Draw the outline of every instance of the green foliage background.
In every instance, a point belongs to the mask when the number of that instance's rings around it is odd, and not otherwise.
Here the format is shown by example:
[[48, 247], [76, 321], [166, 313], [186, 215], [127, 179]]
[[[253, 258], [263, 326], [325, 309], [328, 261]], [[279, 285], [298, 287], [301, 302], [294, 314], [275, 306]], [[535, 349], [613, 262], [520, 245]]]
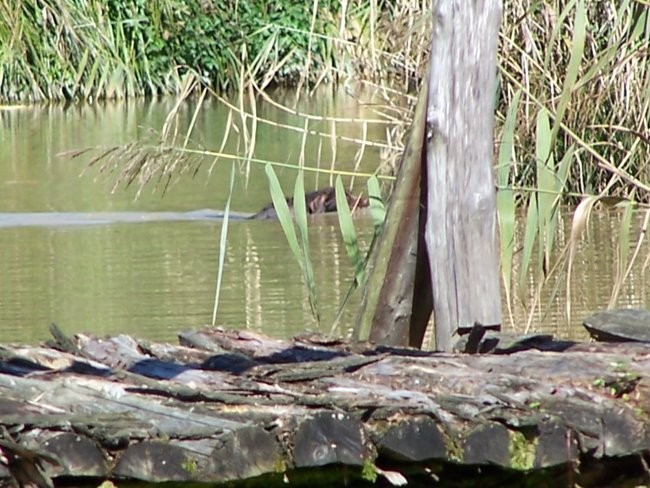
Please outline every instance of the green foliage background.
[[114, 98], [180, 91], [184, 74], [191, 70], [216, 89], [226, 89], [239, 82], [241, 66], [247, 67], [252, 60], [258, 60], [256, 68], [260, 73], [283, 60], [282, 64], [274, 73], [274, 81], [280, 83], [296, 80], [305, 65], [305, 59], [309, 52], [317, 64], [329, 55], [324, 39], [311, 36], [312, 8], [316, 9], [313, 32], [327, 32], [340, 5], [335, 1], [320, 1], [316, 5], [306, 2], [251, 0], [224, 2], [205, 0], [169, 0], [161, 1], [133, 0], [85, 1], [77, 0], [32, 2], [9, 0], [0, 6], [0, 99], [7, 101], [29, 101], [84, 98]]

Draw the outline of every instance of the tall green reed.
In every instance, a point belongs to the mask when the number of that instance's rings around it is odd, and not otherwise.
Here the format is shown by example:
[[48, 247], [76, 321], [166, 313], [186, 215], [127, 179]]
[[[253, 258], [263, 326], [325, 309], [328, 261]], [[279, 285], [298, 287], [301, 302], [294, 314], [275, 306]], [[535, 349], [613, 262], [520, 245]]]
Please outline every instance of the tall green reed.
[[307, 288], [310, 307], [313, 316], [317, 323], [320, 323], [320, 310], [318, 304], [316, 286], [309, 246], [307, 215], [304, 187], [304, 178], [302, 172], [298, 173], [294, 188], [293, 204], [295, 216], [295, 223], [276, 174], [271, 164], [267, 164], [265, 168], [273, 204], [279, 220], [290, 248], [296, 259], [301, 269], [303, 282]]
[[220, 294], [224, 269], [225, 267], [225, 257], [227, 250], [227, 240], [230, 210], [230, 205], [233, 192], [236, 168], [234, 161], [231, 165], [231, 170], [228, 196], [225, 207], [221, 229], [219, 245], [219, 254], [217, 275], [214, 301], [212, 319], [212, 326], [216, 325], [216, 321], [220, 299]]
[[356, 228], [347, 200], [341, 178], [337, 175], [336, 184], [336, 198], [340, 233], [354, 273], [354, 278], [342, 300], [330, 329], [330, 335], [339, 332], [342, 316], [355, 290], [366, 286], [366, 272], [369, 261], [383, 227], [386, 215], [386, 208], [382, 196], [378, 180], [374, 175], [367, 179], [367, 185], [369, 204], [374, 230], [371, 241], [364, 255], [356, 235]]

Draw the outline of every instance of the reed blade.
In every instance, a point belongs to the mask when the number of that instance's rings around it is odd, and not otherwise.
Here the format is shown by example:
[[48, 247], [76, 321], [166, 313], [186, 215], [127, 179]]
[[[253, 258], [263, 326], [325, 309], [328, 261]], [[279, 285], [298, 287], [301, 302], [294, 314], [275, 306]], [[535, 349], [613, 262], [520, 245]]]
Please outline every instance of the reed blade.
[[336, 179], [335, 188], [338, 219], [342, 238], [344, 242], [347, 253], [354, 270], [357, 286], [363, 286], [365, 282], [365, 261], [362, 256], [357, 238], [356, 231], [348, 203], [344, 187], [340, 175]]
[[370, 211], [373, 223], [375, 234], [381, 233], [386, 216], [386, 206], [382, 197], [379, 182], [376, 176], [372, 175], [367, 181], [367, 185]]
[[[535, 194], [531, 194], [528, 201], [528, 209], [525, 222], [523, 249], [519, 269], [518, 292], [520, 300], [524, 304], [528, 302], [526, 293], [528, 288], [528, 277], [530, 269], [532, 254], [539, 230], [539, 217], [537, 207], [537, 200]], [[541, 269], [535, 273], [539, 277], [542, 273]]]
[[516, 116], [522, 91], [518, 91], [507, 113], [499, 149], [498, 164], [496, 171], [497, 195], [497, 212], [500, 232], [501, 266], [502, 276], [508, 308], [512, 318], [511, 285], [514, 250], [515, 222], [515, 198], [510, 181], [511, 169], [515, 169], [514, 158], [514, 141]]
[[608, 309], [614, 308], [627, 275], [629, 250], [630, 250], [630, 238], [632, 219], [636, 205], [632, 202], [624, 202], [622, 205], [624, 209], [620, 224], [617, 246], [616, 275], [608, 305]]
[[554, 157], [552, 151], [552, 144], [550, 123], [548, 113], [545, 109], [541, 109], [537, 114], [536, 136], [537, 190], [536, 188], [538, 220], [538, 237], [540, 264], [544, 273], [550, 268], [551, 255], [553, 250], [554, 235], [548, 231], [554, 218], [556, 195], [556, 178]]
[[[296, 259], [301, 270], [303, 282], [308, 291], [309, 301], [312, 314], [317, 323], [320, 323], [320, 314], [316, 297], [315, 288], [315, 283], [311, 269], [311, 262], [308, 250], [304, 253], [299, 243], [291, 212], [276, 174], [271, 164], [266, 164], [265, 171], [269, 182], [269, 186], [273, 204], [280, 223], [290, 248]], [[294, 211], [306, 213], [304, 192], [297, 200], [294, 197]], [[304, 223], [299, 226], [305, 225], [300, 232], [306, 233], [306, 217], [296, 217]]]
[[304, 175], [303, 171], [299, 171], [295, 181], [293, 202], [296, 221], [296, 225], [300, 239], [301, 247], [302, 268], [304, 276], [304, 280], [307, 287], [311, 311], [317, 322], [320, 323], [320, 311], [318, 303], [316, 285], [309, 244], [307, 212], [304, 183]]
[[212, 319], [212, 326], [216, 326], [216, 319], [218, 311], [222, 281], [225, 264], [225, 257], [227, 249], [227, 240], [231, 200], [233, 191], [235, 176], [235, 164], [234, 161], [231, 165], [231, 172], [230, 177], [229, 192], [224, 212], [220, 236], [219, 253], [218, 268]]

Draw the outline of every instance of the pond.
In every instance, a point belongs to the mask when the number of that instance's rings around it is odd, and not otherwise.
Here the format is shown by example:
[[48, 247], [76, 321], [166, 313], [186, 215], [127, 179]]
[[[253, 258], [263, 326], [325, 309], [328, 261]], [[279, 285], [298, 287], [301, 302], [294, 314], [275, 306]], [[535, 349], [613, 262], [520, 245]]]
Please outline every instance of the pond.
[[[223, 158], [210, 170], [213, 160], [207, 158], [195, 174], [185, 174], [163, 192], [151, 184], [136, 199], [136, 187], [113, 189], [118, 172], [100, 171], [101, 161], [88, 169], [89, 156], [72, 159], [61, 153], [84, 148], [102, 148], [155, 140], [176, 100], [164, 100], [39, 107], [20, 107], [0, 110], [0, 231], [0, 331], [3, 342], [38, 342], [48, 337], [48, 325], [54, 322], [69, 333], [86, 332], [100, 335], [126, 333], [157, 340], [174, 341], [178, 331], [208, 324], [212, 317], [222, 221], [215, 219], [191, 220], [168, 219], [136, 224], [114, 216], [145, 216], [152, 212], [188, 212], [203, 209], [223, 210], [228, 199], [231, 162]], [[322, 318], [320, 325], [313, 320], [299, 268], [277, 221], [231, 220], [229, 227], [223, 284], [217, 316], [217, 325], [260, 331], [281, 338], [312, 330], [327, 332], [354, 277], [339, 233], [336, 214], [311, 217], [310, 238]], [[385, 125], [364, 126], [357, 119], [376, 117], [370, 95], [327, 90], [299, 100], [295, 110], [315, 116], [309, 132], [329, 132], [334, 126], [339, 138], [336, 144], [315, 134], [304, 136], [304, 118], [262, 100], [256, 107], [257, 116], [269, 122], [257, 124], [254, 159], [295, 163], [304, 155], [305, 164], [348, 171], [374, 172], [381, 158], [379, 143], [386, 139]], [[592, 215], [572, 271], [571, 316], [568, 320], [565, 282], [543, 288], [538, 310], [529, 311], [519, 304], [510, 311], [503, 301], [507, 326], [523, 333], [530, 317], [529, 329], [553, 332], [568, 338], [584, 337], [580, 322], [584, 316], [607, 305], [615, 276], [619, 212]], [[238, 133], [232, 124], [223, 152], [244, 154], [245, 137], [239, 116], [218, 100], [207, 100], [196, 110], [196, 101], [190, 100], [179, 106], [180, 135], [193, 124], [192, 146], [219, 151], [229, 121], [240, 124]], [[255, 212], [271, 200], [263, 165], [237, 163], [231, 209], [237, 212]], [[649, 300], [643, 269], [635, 267], [619, 296], [618, 306], [642, 306]], [[360, 215], [356, 221], [360, 239], [366, 246], [373, 232], [369, 216]], [[328, 174], [306, 173], [307, 191], [331, 184]], [[350, 330], [359, 294], [355, 294], [346, 310], [339, 334]], [[286, 194], [292, 193], [295, 170], [278, 168], [278, 174]], [[365, 189], [365, 180], [345, 178], [346, 184], [358, 192]], [[274, 97], [290, 106], [293, 95], [279, 92]], [[319, 115], [340, 118], [336, 123], [318, 120]], [[533, 276], [527, 294], [536, 288]], [[104, 212], [114, 215], [102, 223]]]

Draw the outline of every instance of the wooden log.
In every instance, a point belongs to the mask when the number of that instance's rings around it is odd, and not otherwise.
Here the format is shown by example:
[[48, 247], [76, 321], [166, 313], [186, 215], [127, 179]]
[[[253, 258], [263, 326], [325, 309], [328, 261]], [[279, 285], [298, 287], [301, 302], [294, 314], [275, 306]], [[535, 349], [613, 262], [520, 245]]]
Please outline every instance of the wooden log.
[[[307, 468], [333, 476], [360, 478], [364, 472], [421, 483], [424, 469], [444, 477], [457, 468], [475, 474], [476, 466], [495, 475], [541, 469], [559, 475], [570, 471], [580, 485], [608, 486], [606, 466], [624, 465], [631, 477], [645, 474], [642, 460], [650, 448], [650, 345], [641, 343], [551, 344], [521, 340], [511, 354], [505, 349], [498, 354], [447, 354], [346, 343], [311, 335], [283, 341], [248, 332], [209, 329], [182, 334], [203, 345], [204, 349], [149, 343], [125, 336], [103, 339], [79, 335], [68, 348], [74, 353], [43, 347], [0, 347], [0, 465], [0, 474], [43, 486], [60, 478], [130, 479], [157, 482], [173, 481], [226, 482], [241, 480], [263, 484], [266, 476], [294, 479]], [[232, 357], [239, 366], [246, 357], [247, 368], [209, 367], [211, 356]]]
[[427, 201], [426, 240], [432, 280], [436, 346], [438, 350], [451, 351], [452, 337], [458, 328], [471, 328], [476, 323], [486, 326], [497, 326], [501, 324], [499, 269], [496, 217], [496, 199], [492, 172], [494, 101], [496, 86], [496, 49], [502, 2], [487, 0], [469, 2], [462, 0], [438, 0], [433, 9], [433, 30], [430, 66], [427, 123]]
[[331, 464], [363, 465], [365, 459], [369, 457], [365, 443], [362, 423], [358, 419], [346, 414], [331, 412], [320, 412], [312, 417], [306, 419], [299, 424], [293, 441], [294, 451], [294, 463], [297, 468], [320, 466]]
[[388, 431], [383, 434], [377, 443], [379, 454], [389, 459], [404, 461], [415, 462], [436, 459], [445, 459], [447, 455], [445, 440], [437, 425], [431, 418], [420, 416], [408, 419], [404, 419], [395, 425], [391, 426]]
[[130, 444], [122, 454], [116, 464], [112, 475], [119, 478], [136, 479], [152, 482], [177, 481], [191, 481], [195, 460], [188, 456], [185, 450], [177, 446], [171, 445], [167, 442], [155, 441], [143, 441]]

